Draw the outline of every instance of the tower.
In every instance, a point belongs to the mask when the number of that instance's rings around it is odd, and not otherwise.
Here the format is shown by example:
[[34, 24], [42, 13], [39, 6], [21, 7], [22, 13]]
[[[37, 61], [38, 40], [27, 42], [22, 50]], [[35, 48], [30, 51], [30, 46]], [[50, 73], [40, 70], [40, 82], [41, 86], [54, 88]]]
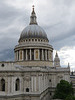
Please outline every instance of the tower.
[[60, 67], [60, 60], [58, 56], [58, 55], [57, 51], [54, 59], [54, 67]]

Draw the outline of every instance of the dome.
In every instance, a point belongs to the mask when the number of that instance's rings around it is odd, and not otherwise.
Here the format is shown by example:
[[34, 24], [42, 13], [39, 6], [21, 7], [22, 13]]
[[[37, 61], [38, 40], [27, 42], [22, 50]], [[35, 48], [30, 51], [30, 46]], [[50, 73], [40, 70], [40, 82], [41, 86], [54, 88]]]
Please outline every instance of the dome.
[[21, 34], [20, 37], [19, 41], [22, 40], [24, 40], [26, 38], [39, 38], [48, 40], [47, 36], [44, 30], [37, 24], [35, 10], [34, 12], [34, 7], [33, 10], [31, 14], [30, 20], [30, 24], [25, 28], [24, 29]]
[[21, 34], [20, 39], [21, 40], [27, 38], [38, 38], [47, 39], [48, 41], [47, 36], [45, 32], [39, 25], [33, 24], [31, 25], [30, 25], [25, 28], [24, 29]]

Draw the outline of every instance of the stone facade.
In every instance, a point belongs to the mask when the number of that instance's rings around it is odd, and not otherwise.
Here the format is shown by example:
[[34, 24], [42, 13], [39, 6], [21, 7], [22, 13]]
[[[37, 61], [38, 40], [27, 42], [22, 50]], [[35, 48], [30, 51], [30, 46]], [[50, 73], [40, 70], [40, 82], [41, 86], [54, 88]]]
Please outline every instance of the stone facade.
[[60, 62], [59, 58], [56, 53], [55, 59], [53, 62], [53, 48], [49, 43], [49, 41], [46, 35], [46, 34], [43, 29], [38, 26], [36, 19], [36, 15], [33, 8], [31, 15], [30, 25], [25, 29], [22, 32], [19, 40], [19, 44], [17, 46], [16, 45], [14, 50], [15, 54], [15, 61], [13, 62], [0, 62], [0, 100], [51, 100], [52, 97], [54, 93], [55, 88], [58, 82], [59, 83], [61, 79], [66, 80], [69, 82], [70, 82], [70, 69], [69, 67], [65, 68], [63, 68], [60, 66]]
[[[23, 99], [28, 100], [49, 100], [52, 96], [54, 92], [56, 86], [60, 81], [62, 79], [69, 81], [70, 81], [70, 79], [69, 72], [70, 72], [69, 68], [64, 68], [48, 67], [44, 66], [46, 67], [28, 67], [28, 66], [26, 67], [17, 65], [13, 62], [1, 62], [0, 65], [0, 82], [2, 78], [3, 79], [5, 80], [5, 91], [0, 91], [0, 98], [8, 98], [4, 100], [9, 100], [11, 98], [12, 98], [11, 100], [25, 100]], [[16, 80], [19, 79], [19, 89], [20, 90], [16, 91]], [[2, 67], [2, 64], [4, 64], [4, 67]], [[30, 99], [25, 99], [25, 98], [29, 98]], [[44, 99], [45, 98], [47, 99]]]

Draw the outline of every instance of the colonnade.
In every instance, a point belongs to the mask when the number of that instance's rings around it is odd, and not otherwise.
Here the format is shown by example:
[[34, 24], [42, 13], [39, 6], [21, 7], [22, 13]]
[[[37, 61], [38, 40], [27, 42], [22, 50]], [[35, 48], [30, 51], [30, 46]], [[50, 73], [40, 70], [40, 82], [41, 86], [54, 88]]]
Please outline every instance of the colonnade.
[[15, 60], [18, 61], [31, 60], [48, 60], [52, 59], [52, 52], [50, 50], [46, 49], [22, 49], [24, 50], [19, 50], [15, 52]]

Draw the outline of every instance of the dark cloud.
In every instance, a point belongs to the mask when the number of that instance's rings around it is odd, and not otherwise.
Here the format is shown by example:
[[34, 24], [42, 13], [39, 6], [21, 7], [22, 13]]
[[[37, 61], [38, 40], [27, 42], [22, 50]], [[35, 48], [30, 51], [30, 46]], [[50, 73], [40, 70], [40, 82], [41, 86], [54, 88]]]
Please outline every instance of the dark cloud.
[[[23, 28], [24, 27], [27, 22], [28, 24], [28, 20], [29, 20], [27, 11], [19, 9], [17, 9], [12, 6], [5, 3], [5, 0], [0, 0], [0, 61], [4, 60], [8, 60], [9, 58], [9, 60], [13, 59], [14, 53], [13, 53], [15, 45], [17, 45], [18, 41], [21, 31], [21, 26]], [[23, 23], [24, 22], [26, 23]]]
[[74, 41], [75, 37], [75, 29], [74, 29], [69, 32], [64, 34], [62, 33], [58, 36], [54, 37], [56, 38], [50, 39], [52, 38], [49, 39], [52, 44], [53, 44], [54, 48], [58, 50], [63, 47], [66, 46], [75, 46], [75, 39]]
[[9, 49], [14, 48], [17, 43], [17, 42], [16, 38], [11, 38], [13, 37], [9, 38], [1, 38], [0, 41], [0, 52], [6, 50], [4, 49]]
[[0, 61], [14, 61], [14, 52], [13, 48], [9, 49], [6, 49], [0, 52]]
[[[25, 22], [28, 22], [28, 15], [27, 10], [26, 12], [24, 8], [24, 10], [14, 8], [13, 6], [9, 5], [6, 4], [4, 0], [2, 1], [0, 1], [0, 29], [5, 28], [12, 26], [14, 26], [16, 24], [16, 28], [15, 26], [16, 29], [18, 22], [20, 25], [27, 23]], [[16, 21], [17, 23], [15, 23]], [[24, 21], [25, 23], [23, 23]], [[4, 1], [4, 2], [3, 3], [3, 1]], [[18, 24], [18, 26], [19, 26], [19, 25]]]

